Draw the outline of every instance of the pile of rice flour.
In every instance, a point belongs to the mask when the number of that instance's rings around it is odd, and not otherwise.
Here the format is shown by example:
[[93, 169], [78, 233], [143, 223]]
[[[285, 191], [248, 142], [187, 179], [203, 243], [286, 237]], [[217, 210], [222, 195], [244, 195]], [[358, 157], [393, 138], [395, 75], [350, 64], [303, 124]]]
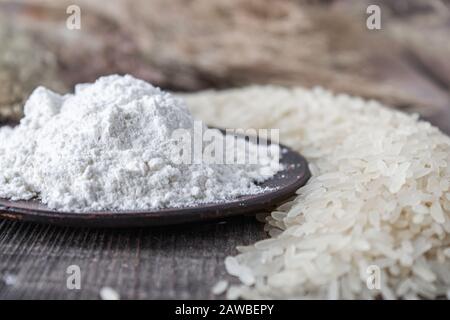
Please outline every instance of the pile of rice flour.
[[[285, 88], [273, 86], [256, 86], [240, 89], [202, 92], [183, 96], [194, 115], [216, 126], [250, 128], [280, 128], [280, 142], [289, 145], [303, 154], [309, 162], [313, 176], [306, 185], [297, 191], [297, 197], [274, 211], [266, 220], [266, 228], [272, 237], [246, 247], [239, 247], [240, 254], [226, 259], [225, 263], [228, 273], [238, 277], [242, 284], [231, 286], [227, 292], [228, 298], [273, 298], [370, 299], [380, 297], [387, 299], [399, 298], [412, 299], [421, 298], [450, 297], [450, 138], [426, 122], [418, 121], [417, 117], [389, 109], [376, 102], [342, 94], [336, 95], [322, 89]], [[222, 281], [213, 291], [219, 292], [225, 288]]]
[[[100, 210], [151, 209], [188, 206], [204, 203], [225, 201], [241, 195], [257, 193], [263, 191], [256, 184], [274, 175], [279, 169], [275, 150], [258, 153], [265, 155], [258, 164], [251, 165], [197, 164], [189, 164], [173, 161], [179, 149], [171, 134], [180, 127], [192, 132], [195, 121], [182, 101], [142, 81], [129, 76], [112, 75], [100, 78], [93, 84], [76, 85], [74, 94], [59, 95], [42, 87], [36, 89], [25, 104], [25, 116], [16, 128], [7, 127], [0, 129], [0, 197], [15, 200], [39, 199], [53, 209], [75, 211]], [[249, 153], [268, 147], [247, 143], [247, 148], [237, 151]], [[222, 134], [221, 139], [227, 140]]]

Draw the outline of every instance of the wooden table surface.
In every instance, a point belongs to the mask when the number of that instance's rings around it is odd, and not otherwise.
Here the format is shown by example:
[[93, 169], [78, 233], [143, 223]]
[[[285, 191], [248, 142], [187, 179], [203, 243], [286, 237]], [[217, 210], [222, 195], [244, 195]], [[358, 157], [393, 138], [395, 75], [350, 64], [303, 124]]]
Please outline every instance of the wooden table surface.
[[[212, 286], [220, 279], [227, 277], [224, 267], [224, 260], [227, 255], [234, 254], [236, 245], [249, 244], [265, 237], [261, 223], [257, 222], [254, 217], [245, 216], [220, 222], [179, 226], [138, 229], [107, 230], [103, 229], [82, 229], [66, 228], [0, 220], [0, 291], [0, 299], [98, 299], [101, 288], [110, 287], [116, 290], [123, 299], [205, 299], [214, 298], [211, 292]], [[81, 273], [81, 290], [69, 290], [66, 285], [68, 276], [67, 269], [70, 265], [79, 265]]]

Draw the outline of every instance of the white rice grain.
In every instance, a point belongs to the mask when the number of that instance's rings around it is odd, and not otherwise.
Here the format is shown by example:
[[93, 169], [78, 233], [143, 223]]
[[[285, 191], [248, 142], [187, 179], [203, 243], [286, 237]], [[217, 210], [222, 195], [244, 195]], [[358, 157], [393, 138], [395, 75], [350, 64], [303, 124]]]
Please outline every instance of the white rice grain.
[[228, 281], [224, 280], [220, 280], [212, 289], [212, 293], [215, 295], [220, 295], [225, 292], [228, 287]]
[[[312, 299], [375, 299], [381, 297], [385, 299], [408, 299], [446, 297], [450, 287], [450, 138], [428, 123], [418, 120], [418, 115], [409, 115], [387, 108], [376, 102], [342, 94], [336, 95], [320, 88], [309, 90], [298, 88], [290, 89], [272, 86], [255, 86], [242, 89], [215, 91], [184, 95], [194, 115], [211, 125], [228, 128], [280, 128], [280, 141], [303, 154], [309, 162], [312, 177], [304, 187], [298, 190], [296, 198], [282, 205], [265, 219], [265, 229], [271, 238], [247, 247], [235, 257], [226, 259], [227, 271], [241, 280], [242, 285], [232, 286], [227, 291], [227, 298], [267, 299], [299, 298]], [[382, 277], [380, 290], [370, 290], [366, 285], [369, 275], [366, 271], [369, 266], [378, 268]]]
[[100, 296], [102, 300], [120, 300], [120, 296], [118, 292], [112, 288], [110, 287], [102, 287], [100, 291]]

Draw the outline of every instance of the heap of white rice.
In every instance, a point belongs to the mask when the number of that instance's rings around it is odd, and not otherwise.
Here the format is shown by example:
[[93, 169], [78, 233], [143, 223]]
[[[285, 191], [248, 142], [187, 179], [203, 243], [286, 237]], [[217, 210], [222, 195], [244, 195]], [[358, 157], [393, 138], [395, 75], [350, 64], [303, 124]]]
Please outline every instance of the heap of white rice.
[[247, 247], [239, 247], [240, 254], [225, 260], [227, 271], [239, 278], [242, 284], [231, 286], [227, 293], [227, 298], [290, 298], [369, 299], [381, 297], [385, 299], [402, 298], [408, 299], [444, 297], [450, 295], [450, 138], [428, 123], [418, 120], [417, 116], [410, 116], [384, 107], [378, 103], [344, 95], [335, 95], [321, 89], [309, 90], [265, 86], [218, 92], [207, 92], [184, 96], [195, 115], [212, 125], [231, 128], [280, 128], [281, 141], [295, 148], [309, 160], [313, 176], [304, 188], [299, 189], [296, 198], [282, 206], [268, 217], [266, 226], [271, 238]]

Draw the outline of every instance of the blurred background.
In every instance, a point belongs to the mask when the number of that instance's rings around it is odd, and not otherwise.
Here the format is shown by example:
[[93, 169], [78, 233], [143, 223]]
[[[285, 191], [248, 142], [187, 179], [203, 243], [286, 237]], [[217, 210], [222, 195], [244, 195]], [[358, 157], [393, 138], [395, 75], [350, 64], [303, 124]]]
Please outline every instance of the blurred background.
[[[20, 118], [23, 102], [37, 85], [44, 85], [58, 92], [69, 92], [76, 83], [93, 81], [99, 76], [114, 73], [129, 73], [168, 90], [192, 92], [205, 89], [239, 87], [254, 84], [273, 84], [310, 87], [319, 85], [332, 90], [377, 99], [393, 107], [410, 112], [417, 112], [450, 134], [450, 0], [279, 0], [275, 1], [263, 0], [122, 0], [96, 1], [0, 0], [0, 122], [13, 122]], [[381, 7], [381, 30], [367, 29], [367, 8], [371, 3]], [[70, 15], [66, 11], [69, 5], [77, 5], [81, 10], [81, 28], [71, 30], [66, 23]]]

